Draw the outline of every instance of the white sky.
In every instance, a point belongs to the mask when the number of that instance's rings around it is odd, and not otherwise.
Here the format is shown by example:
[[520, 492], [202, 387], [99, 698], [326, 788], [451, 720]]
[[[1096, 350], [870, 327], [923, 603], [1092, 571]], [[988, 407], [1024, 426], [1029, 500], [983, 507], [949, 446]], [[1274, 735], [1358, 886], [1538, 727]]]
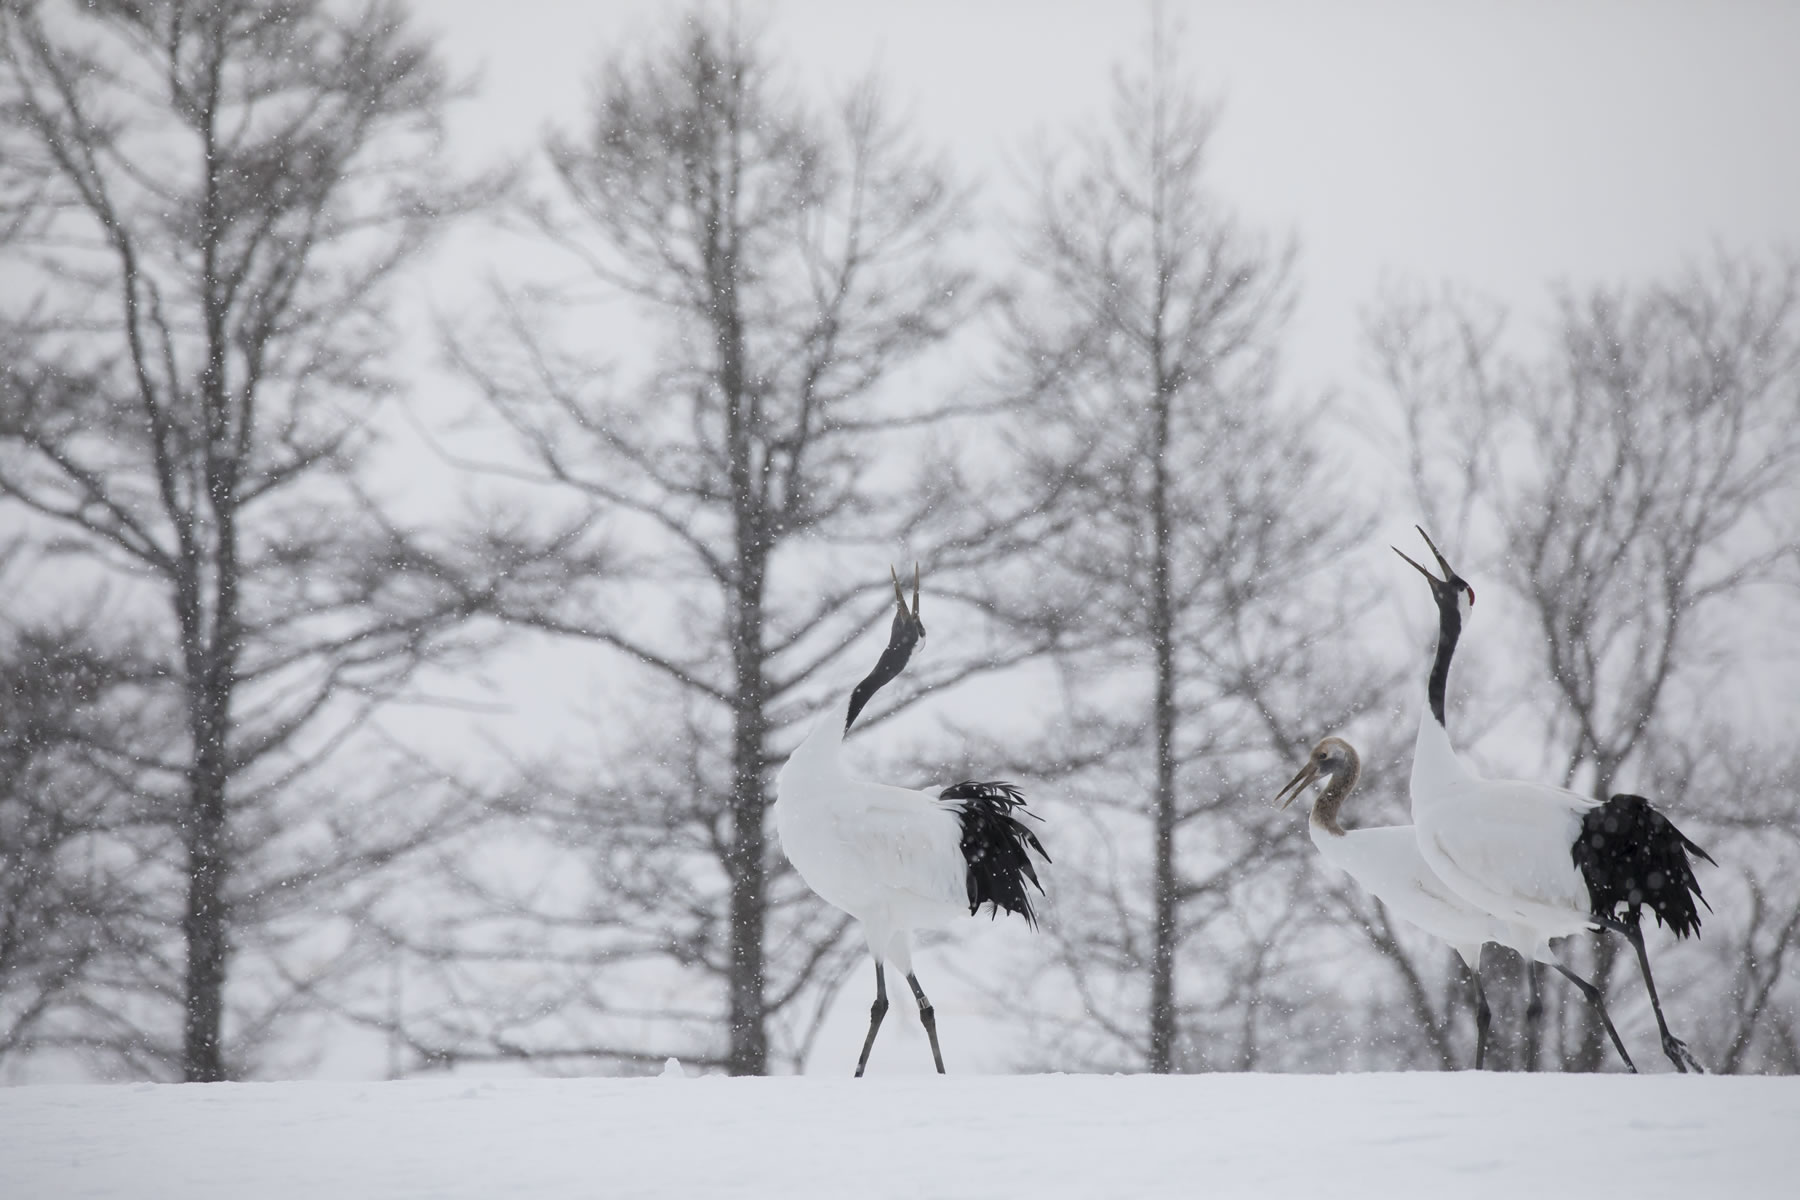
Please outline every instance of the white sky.
[[[1290, 344], [1297, 381], [1355, 386], [1361, 364], [1357, 314], [1385, 278], [1463, 283], [1538, 313], [1552, 281], [1619, 281], [1665, 273], [1718, 244], [1744, 251], [1800, 242], [1800, 6], [1789, 2], [1480, 2], [1172, 2], [1196, 88], [1226, 101], [1214, 162], [1216, 185], [1250, 225], [1300, 236], [1303, 300]], [[1103, 115], [1114, 65], [1142, 66], [1148, 6], [1116, 2], [776, 0], [742, 10], [765, 14], [770, 44], [816, 94], [876, 67], [925, 140], [949, 150], [967, 173], [1003, 192], [1014, 178], [1005, 167], [1030, 140]], [[436, 0], [417, 9], [461, 71], [479, 75], [480, 97], [461, 114], [456, 134], [466, 153], [521, 153], [535, 147], [548, 123], [572, 125], [583, 115], [588, 75], [601, 57], [665, 28], [683, 8], [666, 0]]]
[[[1301, 303], [1288, 339], [1290, 385], [1367, 391], [1359, 316], [1385, 280], [1463, 285], [1508, 302], [1527, 331], [1544, 315], [1552, 283], [1622, 282], [1668, 274], [1719, 246], [1742, 252], [1800, 245], [1800, 2], [1621, 0], [1443, 0], [1283, 0], [1171, 3], [1196, 91], [1225, 103], [1213, 157], [1213, 184], [1250, 227], [1299, 238]], [[1033, 142], [1106, 117], [1114, 68], [1144, 69], [1150, 7], [1134, 0], [742, 0], [743, 19], [764, 25], [768, 45], [802, 90], [819, 100], [874, 69], [927, 146], [948, 151], [993, 211], [1015, 202], [1016, 165]], [[585, 120], [590, 77], [606, 56], [639, 51], [690, 7], [673, 0], [421, 0], [414, 12], [477, 92], [453, 120], [453, 147], [469, 163], [532, 157], [551, 126], [574, 130]], [[563, 649], [545, 647], [529, 689], [501, 688], [520, 729], [547, 729], [572, 700], [604, 710], [608, 685], [568, 671]], [[480, 263], [452, 253], [428, 272], [423, 302], [451, 314], [477, 305], [480, 274], [525, 271], [518, 243], [485, 240]], [[1365, 550], [1387, 565], [1387, 543], [1409, 544], [1414, 512], [1399, 505]], [[431, 363], [423, 391], [453, 401], [466, 386]], [[1778, 685], [1774, 711], [1793, 712], [1800, 681]]]

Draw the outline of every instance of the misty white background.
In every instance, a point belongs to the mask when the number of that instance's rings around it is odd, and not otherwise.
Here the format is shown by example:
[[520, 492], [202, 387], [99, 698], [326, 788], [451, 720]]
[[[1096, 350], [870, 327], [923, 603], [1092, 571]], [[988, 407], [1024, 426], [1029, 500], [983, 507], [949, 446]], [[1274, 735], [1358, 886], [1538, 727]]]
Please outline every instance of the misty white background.
[[[1635, 283], [1672, 275], [1720, 247], [1751, 255], [1800, 244], [1800, 4], [1750, 0], [1709, 4], [1596, 0], [1574, 4], [1379, 0], [1363, 2], [1167, 3], [1189, 85], [1221, 106], [1207, 178], [1249, 229], [1298, 241], [1298, 304], [1283, 345], [1286, 387], [1336, 393], [1351, 416], [1342, 448], [1377, 490], [1398, 460], [1369, 374], [1361, 317], [1384, 285], [1453, 285], [1506, 304], [1515, 338], [1540, 342], [1550, 331], [1555, 288]], [[734, 6], [740, 26], [759, 35], [780, 78], [811, 104], [824, 104], [872, 71], [925, 150], [944, 152], [973, 191], [976, 234], [1003, 268], [1008, 216], [1026, 212], [1033, 150], [1106, 120], [1116, 70], [1141, 71], [1148, 58], [1150, 5], [1077, 0], [747, 1]], [[581, 130], [599, 65], [661, 41], [685, 9], [659, 1], [434, 0], [413, 12], [471, 95], [452, 109], [447, 146], [468, 167], [510, 162], [536, 170], [547, 132]], [[444, 368], [431, 323], [477, 312], [490, 275], [517, 282], [543, 251], [489, 229], [464, 227], [394, 290], [396, 315], [409, 332], [407, 414], [437, 435], [472, 406], [467, 381]], [[567, 732], [558, 718], [578, 709], [591, 718], [610, 698], [604, 681], [571, 670], [569, 647], [524, 639], [495, 668], [453, 691], [459, 701], [493, 701], [475, 716], [486, 736], [553, 747]], [[406, 506], [453, 507], [470, 478], [431, 462], [406, 435], [386, 492]], [[389, 715], [395, 731], [453, 748], [466, 743], [467, 728], [445, 712]], [[1778, 672], [1754, 682], [1764, 721], [1800, 711], [1800, 681]], [[1372, 556], [1411, 534], [1416, 512], [1394, 508], [1365, 552]], [[634, 342], [626, 329], [595, 328], [595, 349], [628, 362]]]
[[[1347, 457], [1368, 467], [1365, 485], [1378, 494], [1399, 453], [1384, 440], [1366, 370], [1361, 313], [1386, 283], [1453, 284], [1506, 303], [1521, 340], [1547, 335], [1555, 285], [1627, 284], [1671, 275], [1720, 246], [1749, 255], [1800, 242], [1800, 4], [1170, 3], [1191, 87], [1221, 104], [1209, 183], [1250, 229], [1299, 241], [1299, 303], [1284, 344], [1286, 387], [1339, 393]], [[1007, 213], [1022, 213], [1032, 148], [1106, 119], [1115, 69], [1141, 71], [1148, 55], [1148, 6], [1116, 3], [926, 2], [887, 4], [789, 0], [738, 5], [739, 22], [759, 34], [779, 72], [809, 103], [822, 104], [871, 71], [927, 151], [943, 151], [975, 192], [971, 222], [1001, 265]], [[679, 8], [646, 0], [576, 3], [434, 0], [414, 14], [473, 92], [452, 110], [449, 149], [467, 167], [509, 160], [535, 170], [546, 132], [580, 130], [597, 66], [665, 38]], [[504, 745], [522, 754], [588, 743], [610, 707], [629, 701], [608, 684], [605, 656], [524, 637], [486, 668], [439, 685], [471, 710], [414, 707], [382, 718], [394, 733], [436, 755]], [[394, 297], [410, 341], [406, 413], [437, 436], [471, 404], [466, 381], [443, 368], [431, 322], [479, 310], [484, 277], [531, 270], [523, 243], [487, 229], [463, 230], [402, 284]], [[1005, 1061], [1004, 1035], [967, 991], [949, 980], [932, 987], [963, 1066]], [[469, 477], [444, 469], [404, 436], [386, 492], [453, 509]], [[867, 979], [860, 968], [842, 990], [812, 1067], [830, 1071], [866, 1023]], [[903, 1020], [877, 1048], [874, 1068], [886, 1074], [929, 1071], [922, 1033]], [[1776, 728], [1800, 711], [1800, 679], [1774, 669], [1756, 682], [1761, 722]], [[1362, 554], [1387, 556], [1387, 543], [1410, 544], [1415, 511], [1396, 504]], [[976, 932], [954, 959], [977, 964], [1026, 932], [1006, 926]], [[350, 1041], [325, 1063], [324, 1074], [369, 1074], [375, 1047]], [[1423, 647], [1431, 623], [1423, 593], [1394, 598]], [[624, 328], [596, 328], [594, 349], [628, 359], [633, 341]], [[932, 980], [961, 969], [941, 946], [920, 959]], [[1775, 612], [1768, 628], [1784, 638], [1794, 623]]]
[[[1746, 253], [1800, 240], [1800, 6], [1779, 0], [1720, 2], [1312, 2], [1169, 3], [1194, 88], [1223, 102], [1210, 180], [1250, 224], [1299, 236], [1302, 298], [1287, 349], [1295, 384], [1354, 386], [1361, 364], [1357, 314], [1386, 276], [1460, 283], [1498, 296], [1524, 315], [1548, 313], [1548, 284], [1630, 282], [1667, 274], [1722, 243]], [[908, 0], [780, 0], [739, 4], [740, 21], [763, 31], [772, 55], [818, 101], [874, 69], [926, 144], [942, 148], [980, 185], [987, 210], [1014, 202], [1015, 165], [1033, 140], [1104, 116], [1115, 65], [1137, 70], [1146, 59], [1147, 6], [1082, 0]], [[439, 33], [445, 58], [480, 90], [454, 113], [451, 146], [469, 162], [533, 152], [547, 127], [578, 127], [595, 67], [603, 58], [664, 34], [678, 7], [659, 1], [434, 0], [415, 9], [418, 27]]]

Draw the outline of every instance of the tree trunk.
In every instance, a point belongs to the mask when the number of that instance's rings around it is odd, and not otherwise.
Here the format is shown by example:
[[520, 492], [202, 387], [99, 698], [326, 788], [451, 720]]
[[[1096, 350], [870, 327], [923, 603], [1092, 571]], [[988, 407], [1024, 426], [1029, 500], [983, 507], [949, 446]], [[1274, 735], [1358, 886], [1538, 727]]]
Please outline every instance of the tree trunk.
[[729, 907], [730, 943], [728, 1072], [733, 1075], [761, 1075], [767, 1071], [768, 1046], [765, 1025], [766, 822], [767, 800], [763, 768], [767, 728], [763, 604], [769, 548], [766, 514], [766, 474], [758, 469], [755, 450], [762, 417], [748, 381], [746, 335], [738, 297], [736, 186], [739, 147], [732, 109], [728, 169], [714, 200], [719, 214], [709, 248], [707, 270], [717, 353], [717, 381], [725, 408], [729, 482], [732, 506], [736, 575], [729, 616], [734, 671], [732, 830], [726, 865], [731, 882]]
[[[1578, 1002], [1575, 1009], [1576, 1031], [1575, 1048], [1569, 1064], [1570, 1071], [1597, 1072], [1603, 1069], [1607, 1061], [1616, 1055], [1593, 1006]], [[1600, 934], [1593, 941], [1591, 961], [1592, 965], [1591, 980], [1610, 1004], [1609, 985], [1618, 955], [1618, 943], [1610, 934]]]
[[1543, 1068], [1545, 1016], [1548, 1005], [1547, 988], [1551, 986], [1548, 974], [1536, 961], [1526, 960], [1523, 967], [1524, 1007], [1520, 1030], [1519, 1056], [1522, 1069], [1528, 1072], [1537, 1072]]
[[740, 595], [734, 642], [737, 679], [737, 703], [733, 718], [732, 843], [726, 860], [731, 882], [729, 912], [730, 938], [728, 1071], [733, 1075], [760, 1075], [767, 1071], [768, 1043], [765, 1029], [764, 962], [764, 934], [766, 895], [766, 791], [762, 766], [765, 750], [766, 722], [761, 644], [761, 561], [755, 563], [755, 595]]
[[227, 952], [226, 921], [223, 893], [228, 867], [223, 764], [217, 755], [199, 755], [192, 776], [187, 832], [188, 886], [183, 926], [186, 950], [183, 1076], [188, 1082], [216, 1082], [227, 1078], [222, 1041]]
[[227, 739], [232, 674], [216, 635], [208, 640], [198, 595], [199, 584], [191, 578], [180, 595], [190, 732], [193, 742], [184, 827], [188, 884], [182, 927], [186, 950], [184, 991], [183, 1076], [189, 1082], [214, 1082], [228, 1078], [223, 1051], [224, 993], [228, 959], [227, 919], [224, 895], [230, 864], [227, 813], [228, 764]]
[[1498, 1071], [1533, 1070], [1528, 1047], [1528, 1010], [1532, 979], [1528, 962], [1512, 951], [1494, 947], [1483, 958], [1485, 988], [1492, 1007], [1492, 1023], [1489, 1036], [1487, 1060], [1488, 1069]]
[[1174, 717], [1172, 656], [1166, 631], [1158, 636], [1155, 655], [1157, 676], [1155, 705], [1156, 789], [1154, 800], [1154, 915], [1150, 1002], [1150, 1071], [1166, 1074], [1173, 1070], [1177, 1030], [1174, 973], [1177, 936], [1177, 890], [1174, 849], [1175, 831], [1175, 786], [1173, 752]]
[[1155, 674], [1154, 713], [1155, 762], [1152, 960], [1150, 986], [1150, 1071], [1165, 1074], [1174, 1070], [1177, 1034], [1175, 987], [1175, 956], [1177, 945], [1177, 880], [1175, 859], [1176, 789], [1174, 743], [1176, 719], [1173, 611], [1171, 591], [1171, 537], [1166, 456], [1170, 435], [1171, 388], [1162, 375], [1158, 345], [1158, 378], [1156, 382], [1156, 427], [1152, 450], [1152, 546], [1150, 631]]

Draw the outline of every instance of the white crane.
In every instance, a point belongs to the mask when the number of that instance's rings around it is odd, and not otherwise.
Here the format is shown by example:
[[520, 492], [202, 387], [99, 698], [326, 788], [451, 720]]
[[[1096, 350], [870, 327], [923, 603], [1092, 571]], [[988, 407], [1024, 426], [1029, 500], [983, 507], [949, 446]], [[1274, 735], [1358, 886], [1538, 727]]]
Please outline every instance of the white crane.
[[1640, 929], [1640, 908], [1647, 907], [1680, 938], [1697, 932], [1701, 921], [1695, 901], [1704, 902], [1688, 853], [1713, 861], [1641, 796], [1619, 794], [1602, 803], [1565, 789], [1530, 782], [1485, 780], [1454, 752], [1445, 727], [1444, 697], [1451, 660], [1475, 594], [1419, 529], [1445, 575], [1442, 580], [1396, 548], [1396, 552], [1428, 580], [1440, 617], [1437, 651], [1428, 683], [1428, 707], [1420, 718], [1409, 790], [1418, 843], [1426, 863], [1457, 894], [1502, 921], [1509, 932], [1505, 943], [1522, 954], [1556, 966], [1598, 1008], [1619, 1055], [1632, 1065], [1591, 983], [1579, 978], [1548, 954], [1548, 940], [1595, 928], [1617, 931], [1633, 945], [1660, 1030], [1664, 1052], [1679, 1071], [1703, 1070], [1684, 1044], [1670, 1032], [1658, 999]]
[[897, 576], [893, 577], [897, 607], [887, 646], [869, 674], [854, 687], [845, 703], [830, 705], [778, 773], [774, 816], [783, 850], [813, 892], [860, 922], [875, 966], [876, 990], [868, 1031], [854, 1074], [862, 1076], [887, 1006], [884, 963], [902, 970], [916, 1000], [938, 1073], [945, 1073], [932, 1007], [911, 967], [910, 931], [947, 924], [988, 904], [994, 916], [1003, 909], [1036, 924], [1026, 882], [1042, 890], [1029, 851], [1050, 861], [1034, 833], [1018, 817], [1029, 815], [1019, 790], [1009, 783], [966, 781], [942, 789], [916, 790], [852, 778], [842, 763], [842, 740], [874, 693], [902, 671], [925, 632], [920, 615], [918, 569], [910, 611]]
[[1480, 959], [1485, 942], [1506, 942], [1508, 932], [1502, 924], [1449, 889], [1425, 863], [1412, 826], [1393, 826], [1345, 830], [1337, 820], [1340, 807], [1360, 777], [1360, 756], [1342, 737], [1328, 736], [1315, 745], [1305, 765], [1274, 797], [1283, 810], [1322, 776], [1328, 781], [1312, 805], [1308, 831], [1322, 858], [1346, 874], [1397, 917], [1448, 943], [1467, 966], [1476, 997], [1476, 1069], [1483, 1068], [1491, 1013], [1481, 984]]

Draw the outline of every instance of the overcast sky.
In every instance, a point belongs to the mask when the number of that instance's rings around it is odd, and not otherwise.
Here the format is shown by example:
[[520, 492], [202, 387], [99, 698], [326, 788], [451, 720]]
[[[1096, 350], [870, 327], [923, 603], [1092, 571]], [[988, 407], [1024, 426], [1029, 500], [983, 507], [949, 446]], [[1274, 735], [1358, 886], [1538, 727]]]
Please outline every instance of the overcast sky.
[[[1173, 4], [1195, 88], [1226, 102], [1214, 160], [1216, 185], [1252, 225], [1299, 235], [1304, 298], [1291, 345], [1300, 381], [1357, 383], [1357, 314], [1385, 277], [1465, 283], [1540, 314], [1550, 281], [1617, 281], [1667, 272], [1717, 243], [1746, 251], [1800, 240], [1800, 2], [1655, 3], [1641, 0], [1569, 3], [1240, 1]], [[907, 0], [777, 0], [740, 9], [765, 23], [770, 43], [817, 95], [875, 68], [921, 132], [1001, 196], [1013, 177], [1004, 166], [1033, 138], [1103, 114], [1115, 65], [1143, 65], [1148, 8], [1115, 0]], [[586, 81], [600, 58], [664, 29], [682, 8], [668, 0], [436, 0], [417, 9], [459, 70], [478, 75], [481, 97], [458, 120], [459, 143], [471, 153], [522, 152], [552, 123], [571, 124], [583, 111]]]
[[[1384, 281], [1455, 282], [1507, 301], [1528, 333], [1546, 312], [1552, 282], [1618, 282], [1666, 274], [1717, 245], [1744, 252], [1800, 243], [1800, 1], [1672, 3], [1638, 0], [1530, 2], [1239, 0], [1172, 4], [1195, 89], [1225, 104], [1213, 158], [1215, 186], [1251, 226], [1299, 237], [1301, 302], [1289, 339], [1289, 384], [1368, 392], [1359, 315]], [[1014, 199], [1015, 165], [1033, 139], [1105, 116], [1114, 68], [1144, 69], [1149, 6], [1124, 0], [776, 0], [739, 9], [765, 27], [768, 45], [817, 99], [874, 69], [924, 140], [949, 152], [995, 206]], [[431, 0], [414, 8], [421, 25], [438, 33], [452, 65], [479, 87], [452, 128], [458, 150], [473, 162], [533, 154], [549, 126], [577, 127], [596, 63], [663, 35], [686, 7], [675, 0]], [[558, 651], [544, 650], [546, 665], [515, 699], [521, 729], [533, 729], [580, 693], [600, 704], [606, 681], [577, 682]], [[444, 312], [475, 304], [482, 271], [520, 269], [513, 243], [480, 265], [455, 254], [432, 271], [427, 302]], [[1397, 505], [1364, 550], [1387, 564], [1387, 543], [1409, 539], [1416, 512]], [[1793, 712], [1800, 681], [1787, 680], [1770, 711]], [[457, 396], [461, 382], [435, 373], [429, 393]]]

